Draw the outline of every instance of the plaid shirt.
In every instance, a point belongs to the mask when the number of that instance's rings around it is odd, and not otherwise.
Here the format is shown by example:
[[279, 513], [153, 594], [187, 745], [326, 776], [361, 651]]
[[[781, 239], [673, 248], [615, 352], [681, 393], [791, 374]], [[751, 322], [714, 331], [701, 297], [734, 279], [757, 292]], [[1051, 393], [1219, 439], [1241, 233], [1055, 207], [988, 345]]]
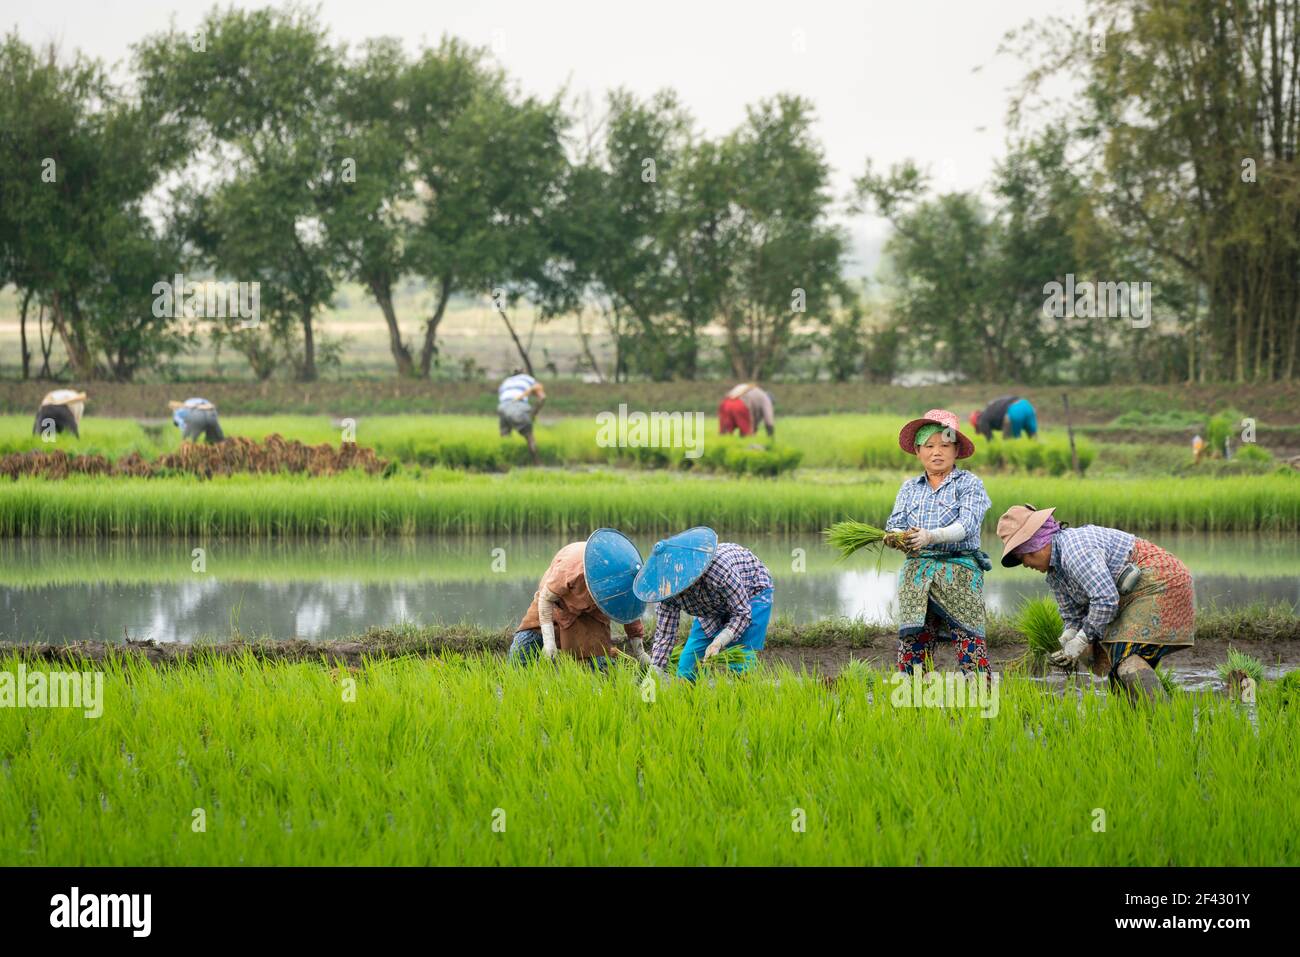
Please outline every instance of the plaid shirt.
[[1118, 611], [1119, 599], [1116, 582], [1131, 553], [1136, 538], [1133, 534], [1107, 527], [1086, 525], [1075, 528], [1065, 528], [1054, 535], [1046, 580], [1060, 608], [1066, 627], [1082, 628], [1089, 638], [1100, 639]]
[[932, 544], [929, 548], [951, 552], [979, 550], [981, 524], [991, 502], [980, 479], [971, 472], [955, 467], [936, 491], [932, 489], [925, 474], [905, 480], [899, 490], [893, 509], [885, 526], [886, 531], [904, 530], [913, 527], [936, 531], [959, 521], [967, 534], [959, 543]]
[[771, 576], [761, 561], [748, 549], [733, 543], [720, 543], [713, 558], [698, 579], [682, 592], [659, 603], [653, 639], [652, 663], [661, 668], [665, 667], [676, 639], [681, 611], [695, 616], [706, 636], [712, 641], [724, 627], [731, 627], [734, 637], [740, 637], [751, 624], [751, 598], [773, 585]]

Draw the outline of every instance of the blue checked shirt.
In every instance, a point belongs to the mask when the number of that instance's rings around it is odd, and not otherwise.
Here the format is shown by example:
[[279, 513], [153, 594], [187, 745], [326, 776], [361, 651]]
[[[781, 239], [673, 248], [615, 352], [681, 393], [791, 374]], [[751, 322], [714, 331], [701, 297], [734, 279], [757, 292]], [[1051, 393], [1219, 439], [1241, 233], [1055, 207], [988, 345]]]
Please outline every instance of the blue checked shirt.
[[735, 543], [720, 543], [714, 556], [699, 579], [681, 593], [661, 601], [658, 606], [656, 625], [653, 635], [652, 663], [661, 668], [665, 667], [676, 640], [681, 611], [696, 617], [705, 635], [712, 641], [724, 627], [730, 626], [734, 636], [738, 638], [749, 628], [752, 619], [751, 598], [774, 585], [766, 566], [749, 550]]
[[967, 535], [959, 542], [930, 545], [932, 549], [953, 552], [978, 550], [980, 546], [980, 527], [991, 502], [980, 479], [969, 471], [954, 468], [937, 490], [932, 490], [925, 474], [905, 480], [900, 488], [893, 508], [885, 527], [886, 531], [904, 530], [913, 527], [935, 531], [960, 521]]
[[1054, 536], [1046, 580], [1060, 609], [1066, 627], [1081, 628], [1091, 639], [1100, 639], [1118, 611], [1119, 599], [1116, 582], [1131, 553], [1136, 538], [1133, 534], [1107, 527], [1086, 525], [1063, 529]]

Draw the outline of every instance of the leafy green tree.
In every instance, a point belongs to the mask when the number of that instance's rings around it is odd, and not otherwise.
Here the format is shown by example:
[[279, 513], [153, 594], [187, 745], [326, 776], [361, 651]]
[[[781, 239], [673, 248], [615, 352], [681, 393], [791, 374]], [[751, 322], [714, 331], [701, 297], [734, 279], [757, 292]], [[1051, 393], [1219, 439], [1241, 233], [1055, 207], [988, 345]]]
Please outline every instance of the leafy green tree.
[[732, 176], [730, 214], [720, 228], [722, 254], [706, 262], [710, 271], [729, 280], [719, 302], [731, 371], [741, 379], [761, 378], [781, 368], [798, 323], [812, 321], [829, 326], [836, 306], [852, 297], [840, 274], [846, 245], [841, 228], [828, 224], [831, 201], [828, 165], [812, 132], [813, 112], [810, 103], [799, 97], [781, 96], [748, 109], [747, 123], [725, 140], [720, 152], [723, 166]]
[[155, 316], [151, 309], [153, 283], [167, 275], [171, 251], [167, 241], [143, 211], [145, 202], [183, 153], [167, 118], [133, 99], [111, 81], [101, 63], [76, 55], [63, 64], [53, 47], [39, 55], [11, 33], [0, 46], [0, 254], [4, 276], [30, 298], [47, 305], [74, 374], [83, 379], [102, 373], [127, 379], [141, 367], [175, 353], [186, 340], [171, 316]]
[[318, 378], [315, 315], [332, 299], [339, 271], [336, 249], [329, 244], [324, 225], [335, 179], [342, 175], [340, 158], [332, 154], [331, 122], [336, 113], [343, 53], [329, 44], [326, 32], [312, 12], [290, 6], [280, 9], [211, 11], [194, 36], [171, 31], [150, 37], [136, 47], [136, 60], [145, 101], [178, 117], [190, 132], [192, 149], [222, 157], [227, 174], [200, 189], [209, 195], [201, 202], [192, 193], [188, 221], [200, 227], [192, 239], [217, 275], [260, 284], [262, 310], [268, 318], [266, 326], [229, 332], [231, 342], [248, 356], [260, 377], [269, 374], [265, 364], [281, 344], [263, 340], [284, 337], [296, 322], [301, 337], [295, 360], [300, 381]]

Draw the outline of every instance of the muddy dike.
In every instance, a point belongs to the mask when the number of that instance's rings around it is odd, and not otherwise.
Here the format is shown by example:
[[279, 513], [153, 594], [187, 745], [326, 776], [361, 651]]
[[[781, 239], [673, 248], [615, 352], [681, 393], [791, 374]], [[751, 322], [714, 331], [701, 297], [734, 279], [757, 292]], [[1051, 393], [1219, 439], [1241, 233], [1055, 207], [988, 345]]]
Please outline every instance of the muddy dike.
[[[296, 638], [234, 636], [183, 643], [125, 640], [119, 642], [81, 641], [62, 643], [0, 643], [0, 657], [15, 656], [26, 661], [89, 663], [136, 659], [159, 666], [200, 665], [213, 659], [248, 656], [260, 661], [280, 663], [317, 662], [327, 665], [359, 666], [367, 659], [506, 653], [514, 630], [495, 630], [472, 625], [416, 627], [373, 628], [353, 638], [314, 642]], [[789, 664], [833, 672], [856, 658], [880, 665], [892, 664], [897, 635], [888, 625], [834, 620], [805, 625], [776, 621], [769, 630], [764, 657]], [[1198, 622], [1196, 644], [1169, 659], [1184, 666], [1211, 667], [1225, 659], [1229, 645], [1282, 667], [1300, 667], [1300, 618], [1275, 608], [1203, 615]], [[988, 625], [988, 646], [994, 667], [1020, 659], [1027, 645], [1010, 620], [993, 616]], [[945, 667], [945, 647], [937, 648], [939, 665]], [[684, 623], [678, 637], [683, 640], [688, 630]]]

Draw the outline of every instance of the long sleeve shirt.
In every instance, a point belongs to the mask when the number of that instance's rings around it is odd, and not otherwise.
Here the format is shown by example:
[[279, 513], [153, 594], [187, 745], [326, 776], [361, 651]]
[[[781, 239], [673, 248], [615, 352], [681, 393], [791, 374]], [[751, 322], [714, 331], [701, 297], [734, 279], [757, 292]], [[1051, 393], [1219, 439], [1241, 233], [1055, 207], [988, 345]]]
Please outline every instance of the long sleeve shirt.
[[699, 579], [681, 593], [661, 601], [658, 606], [656, 624], [653, 636], [652, 663], [661, 668], [665, 667], [676, 639], [680, 617], [683, 611], [696, 617], [705, 635], [712, 641], [724, 627], [730, 627], [733, 635], [738, 637], [748, 629], [752, 620], [751, 598], [772, 586], [770, 573], [759, 559], [748, 549], [733, 543], [720, 543], [713, 558]]
[[922, 529], [935, 530], [960, 522], [966, 534], [960, 542], [933, 544], [931, 548], [952, 552], [979, 550], [981, 524], [991, 504], [981, 480], [970, 471], [954, 468], [937, 489], [932, 489], [925, 474], [905, 480], [900, 487], [893, 509], [885, 526], [886, 531], [899, 531], [914, 527]]
[[1130, 533], [1107, 527], [1085, 525], [1079, 527], [1062, 529], [1053, 538], [1046, 580], [1060, 609], [1066, 627], [1080, 628], [1092, 639], [1103, 639], [1107, 627], [1117, 614], [1119, 603], [1117, 580], [1130, 555], [1136, 538]]

